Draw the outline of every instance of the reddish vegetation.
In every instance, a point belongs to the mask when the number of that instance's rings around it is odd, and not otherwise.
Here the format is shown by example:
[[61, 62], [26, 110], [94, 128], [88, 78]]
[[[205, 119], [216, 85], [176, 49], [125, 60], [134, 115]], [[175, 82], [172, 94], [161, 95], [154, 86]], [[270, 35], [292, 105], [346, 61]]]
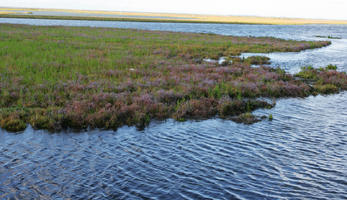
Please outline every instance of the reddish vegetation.
[[[293, 51], [328, 45], [326, 42], [299, 42], [282, 40], [271, 38], [247, 38], [210, 35], [124, 30], [115, 33], [113, 29], [71, 28], [55, 28], [0, 25], [8, 29], [0, 29], [0, 35], [9, 49], [0, 49], [0, 93], [0, 127], [10, 131], [21, 131], [30, 123], [35, 129], [46, 129], [55, 131], [68, 128], [79, 129], [93, 128], [114, 129], [124, 125], [144, 127], [153, 119], [162, 120], [173, 118], [180, 121], [188, 119], [204, 119], [216, 116], [227, 118], [240, 122], [250, 123], [259, 120], [248, 113], [258, 108], [270, 108], [275, 105], [256, 100], [259, 97], [303, 97], [313, 94], [335, 92], [346, 89], [347, 77], [345, 73], [336, 72], [332, 69], [306, 69], [295, 77], [286, 73], [282, 70], [263, 66], [254, 69], [249, 65], [253, 62], [242, 61], [221, 65], [205, 63], [196, 64], [195, 59], [225, 55], [233, 55], [244, 52]], [[269, 61], [263, 58], [256, 58], [254, 62]], [[24, 42], [17, 39], [26, 36]], [[61, 37], [70, 39], [63, 42]], [[179, 45], [172, 44], [177, 41]], [[38, 51], [39, 55], [32, 48]]]

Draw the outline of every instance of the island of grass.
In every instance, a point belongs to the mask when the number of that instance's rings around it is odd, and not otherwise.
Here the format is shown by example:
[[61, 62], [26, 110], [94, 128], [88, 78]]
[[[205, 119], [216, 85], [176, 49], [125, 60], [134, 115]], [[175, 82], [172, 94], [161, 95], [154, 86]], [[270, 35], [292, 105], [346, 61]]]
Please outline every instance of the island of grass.
[[[327, 41], [295, 41], [264, 37], [260, 38], [250, 37], [237, 37], [203, 34], [164, 32], [123, 29], [77, 27], [48, 27], [0, 24], [0, 127], [6, 130], [15, 132], [24, 130], [29, 123], [33, 128], [57, 131], [70, 128], [81, 130], [89, 128], [114, 129], [124, 125], [144, 127], [152, 120], [163, 120], [171, 118], [181, 121], [189, 119], [204, 119], [214, 117], [219, 117], [245, 123], [251, 123], [259, 120], [250, 113], [257, 108], [272, 108], [274, 103], [259, 100], [259, 97], [279, 98], [284, 97], [305, 97], [309, 95], [334, 93], [347, 89], [347, 77], [345, 73], [337, 72], [334, 66], [318, 69], [307, 67], [301, 72], [294, 76], [286, 73], [282, 70], [263, 66], [256, 68], [251, 67], [251, 61], [236, 59], [221, 66], [215, 63], [200, 62], [207, 58], [216, 59], [223, 57], [234, 58], [244, 52], [260, 53], [298, 51], [326, 46], [331, 43]], [[254, 62], [268, 62], [268, 59], [257, 57]]]
[[341, 37], [331, 36], [332, 35], [324, 36], [317, 35], [317, 36], [314, 37], [321, 38], [334, 39], [343, 39]]

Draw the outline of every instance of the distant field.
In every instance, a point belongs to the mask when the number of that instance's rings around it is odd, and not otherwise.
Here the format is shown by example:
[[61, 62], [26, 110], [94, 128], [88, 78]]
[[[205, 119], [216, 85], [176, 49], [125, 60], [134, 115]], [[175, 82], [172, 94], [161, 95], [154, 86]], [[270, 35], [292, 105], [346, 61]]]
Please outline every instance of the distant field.
[[56, 9], [35, 9], [13, 8], [0, 8], [0, 17], [12, 17], [14, 16], [24, 18], [34, 18], [65, 19], [94, 20], [112, 20], [137, 21], [182, 22], [209, 23], [230, 23], [253, 24], [279, 24], [286, 25], [317, 24], [347, 24], [347, 20], [330, 20], [308, 19], [282, 18], [265, 17], [243, 16], [228, 16], [208, 15], [186, 14], [153, 13], [130, 12], [108, 11], [96, 11], [78, 10]]

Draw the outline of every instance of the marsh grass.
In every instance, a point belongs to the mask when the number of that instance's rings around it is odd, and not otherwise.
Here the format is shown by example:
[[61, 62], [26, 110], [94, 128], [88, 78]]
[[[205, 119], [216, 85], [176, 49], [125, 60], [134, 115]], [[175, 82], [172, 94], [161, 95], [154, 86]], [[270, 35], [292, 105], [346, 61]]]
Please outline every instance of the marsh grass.
[[326, 36], [322, 36], [318, 35], [314, 37], [321, 38], [334, 39], [343, 39], [341, 37], [331, 36], [332, 35]]
[[270, 64], [270, 58], [269, 58], [265, 56], [251, 56], [247, 58], [242, 61], [248, 63], [250, 64], [253, 65], [263, 65]]
[[161, 120], [173, 118], [179, 121], [190, 119], [204, 119], [216, 116], [227, 118], [231, 116], [239, 116], [259, 108], [270, 108], [274, 105], [256, 99], [260, 97], [304, 97], [312, 94], [336, 92], [336, 90], [346, 89], [346, 74], [327, 69], [326, 70], [304, 69], [304, 73], [312, 74], [315, 87], [311, 87], [305, 76], [293, 77], [282, 70], [263, 66], [253, 69], [248, 62], [237, 62], [220, 66], [216, 64], [194, 62], [206, 58], [233, 57], [245, 52], [258, 53], [296, 51], [327, 46], [331, 42], [323, 41], [295, 41], [272, 38], [237, 37], [202, 34], [147, 31], [124, 29], [67, 27], [47, 27], [0, 24], [0, 127], [10, 131], [22, 131], [28, 123], [36, 129], [46, 129], [54, 131], [71, 128], [80, 130], [90, 128], [113, 129], [126, 125], [144, 128], [152, 119]]

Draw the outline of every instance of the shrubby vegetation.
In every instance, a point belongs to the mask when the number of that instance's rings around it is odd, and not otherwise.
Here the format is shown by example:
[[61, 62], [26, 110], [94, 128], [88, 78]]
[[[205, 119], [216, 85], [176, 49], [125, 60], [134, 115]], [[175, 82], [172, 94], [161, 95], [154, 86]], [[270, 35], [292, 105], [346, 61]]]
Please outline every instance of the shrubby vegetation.
[[251, 67], [252, 62], [234, 62], [221, 67], [217, 64], [195, 62], [207, 58], [218, 58], [222, 56], [237, 56], [244, 52], [300, 51], [306, 49], [322, 47], [331, 43], [323, 41], [294, 41], [271, 38], [237, 37], [201, 34], [97, 28], [57, 27], [46, 27], [0, 24], [0, 126], [9, 131], [21, 131], [29, 124], [37, 129], [46, 129], [54, 131], [70, 128], [79, 130], [89, 128], [115, 129], [124, 125], [144, 127], [153, 119], [162, 120], [173, 118], [179, 121], [190, 119], [203, 119], [217, 116], [234, 120], [238, 122], [250, 123], [258, 120], [249, 113], [258, 108], [272, 108], [274, 104], [258, 100], [257, 97], [304, 97], [312, 94], [336, 92], [347, 88], [347, 75], [336, 71], [331, 66], [323, 69], [305, 68], [295, 77], [281, 70], [263, 66], [256, 68]]
[[315, 69], [311, 66], [305, 67], [302, 68], [302, 71], [295, 75], [297, 77], [308, 84], [313, 88], [314, 94], [325, 94], [336, 93], [340, 91], [341, 89], [346, 91], [347, 87], [347, 80], [346, 73], [342, 72], [338, 72], [336, 71], [337, 67], [334, 65], [328, 65], [327, 67], [323, 68]]

